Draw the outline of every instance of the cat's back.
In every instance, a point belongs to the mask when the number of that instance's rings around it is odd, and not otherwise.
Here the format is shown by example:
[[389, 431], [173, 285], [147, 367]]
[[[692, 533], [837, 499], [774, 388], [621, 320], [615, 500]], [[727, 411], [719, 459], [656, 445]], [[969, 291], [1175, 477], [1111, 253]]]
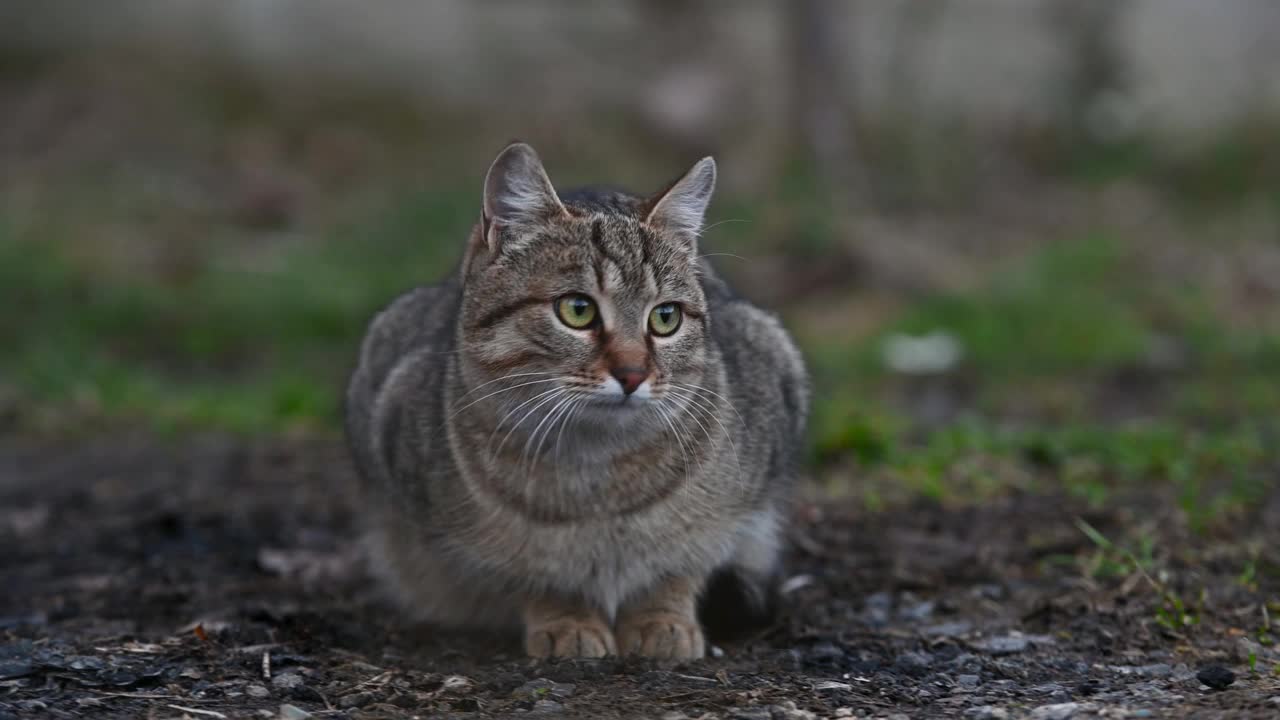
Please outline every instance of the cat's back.
[[775, 315], [759, 307], [740, 295], [704, 261], [700, 273], [701, 282], [708, 304], [712, 340], [717, 350], [726, 377], [725, 392], [751, 442], [760, 441], [777, 447], [777, 454], [770, 454], [767, 463], [772, 476], [788, 476], [804, 434], [810, 399], [809, 378], [803, 358], [793, 339]]
[[374, 414], [385, 387], [396, 372], [416, 359], [426, 358], [437, 359], [439, 363], [426, 363], [439, 369], [437, 381], [442, 381], [447, 359], [455, 347], [455, 326], [460, 300], [460, 286], [453, 277], [435, 285], [418, 287], [402, 294], [373, 317], [369, 324], [361, 346], [358, 362], [349, 380], [345, 401], [345, 419], [348, 437], [362, 474], [367, 475], [372, 465]]

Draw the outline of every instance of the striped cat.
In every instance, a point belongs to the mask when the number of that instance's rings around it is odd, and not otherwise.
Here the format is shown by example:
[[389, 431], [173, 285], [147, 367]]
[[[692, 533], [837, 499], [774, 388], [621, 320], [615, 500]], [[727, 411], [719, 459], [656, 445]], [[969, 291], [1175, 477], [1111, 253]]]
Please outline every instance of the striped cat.
[[769, 617], [783, 529], [809, 402], [805, 368], [791, 339], [775, 318], [734, 295], [698, 254], [698, 238], [716, 180], [716, 163], [708, 157], [652, 198], [590, 188], [557, 194], [532, 147], [515, 142], [498, 155], [484, 181], [482, 211], [458, 270], [440, 283], [401, 295], [371, 321], [345, 404], [348, 438], [362, 481], [375, 566], [408, 612], [418, 619], [454, 626], [523, 628], [526, 651], [533, 656], [593, 657], [634, 653], [665, 659], [698, 659], [705, 651], [703, 627]]

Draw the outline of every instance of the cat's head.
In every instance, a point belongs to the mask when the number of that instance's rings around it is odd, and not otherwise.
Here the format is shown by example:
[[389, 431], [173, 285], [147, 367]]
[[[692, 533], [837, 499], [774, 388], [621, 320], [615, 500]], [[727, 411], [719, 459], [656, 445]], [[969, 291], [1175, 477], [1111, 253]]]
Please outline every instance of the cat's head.
[[692, 391], [687, 386], [700, 384], [708, 360], [708, 322], [706, 302], [698, 277], [697, 239], [716, 181], [716, 166], [710, 156], [701, 160], [665, 190], [647, 198], [612, 192], [582, 191], [558, 195], [532, 147], [518, 142], [501, 151], [485, 179], [481, 220], [473, 232], [464, 265], [464, 285], [459, 340], [467, 384], [493, 383], [476, 394], [503, 391], [494, 396], [509, 408], [527, 403], [519, 413], [530, 412], [534, 422], [564, 416], [624, 419]]

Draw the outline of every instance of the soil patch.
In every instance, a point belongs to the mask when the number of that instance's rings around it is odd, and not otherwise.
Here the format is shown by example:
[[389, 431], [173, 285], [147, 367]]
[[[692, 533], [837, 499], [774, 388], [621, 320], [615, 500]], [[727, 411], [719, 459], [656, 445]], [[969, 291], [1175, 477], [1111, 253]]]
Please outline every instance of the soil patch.
[[[839, 500], [806, 502], [797, 511], [783, 614], [774, 626], [752, 637], [717, 645], [714, 658], [673, 667], [635, 660], [536, 662], [523, 658], [515, 638], [462, 635], [406, 625], [377, 597], [352, 546], [351, 474], [341, 443], [279, 440], [259, 445], [216, 438], [167, 443], [139, 438], [66, 447], [9, 443], [0, 454], [0, 718], [178, 718], [643, 717], [795, 720], [823, 717], [1276, 717], [1280, 712], [1280, 658], [1264, 626], [1280, 613], [1263, 609], [1280, 598], [1273, 547], [1255, 540], [1280, 537], [1280, 489], [1218, 536], [1190, 536], [1159, 490], [1135, 494], [1105, 510], [1090, 510], [1067, 497], [1014, 495], [979, 507], [916, 506], [874, 514]], [[1152, 525], [1159, 568], [1104, 578], [1081, 571], [1081, 564], [1099, 551], [1077, 521], [1117, 538], [1139, 521]]]

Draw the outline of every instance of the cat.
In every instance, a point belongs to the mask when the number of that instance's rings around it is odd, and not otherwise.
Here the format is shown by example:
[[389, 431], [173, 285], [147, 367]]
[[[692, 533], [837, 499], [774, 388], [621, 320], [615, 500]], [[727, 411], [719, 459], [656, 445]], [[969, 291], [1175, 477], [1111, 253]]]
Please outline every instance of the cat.
[[414, 619], [451, 626], [522, 630], [529, 656], [584, 657], [637, 654], [667, 660], [699, 659], [706, 650], [703, 622], [712, 628], [732, 622], [767, 622], [773, 607], [783, 532], [808, 412], [809, 388], [802, 356], [777, 319], [736, 296], [698, 253], [698, 239], [716, 181], [716, 162], [705, 157], [665, 190], [649, 198], [593, 188], [557, 194], [534, 149], [514, 142], [493, 160], [484, 182], [480, 215], [457, 270], [442, 283], [406, 292], [374, 317], [368, 329], [345, 398], [346, 430], [362, 485], [373, 568]]

